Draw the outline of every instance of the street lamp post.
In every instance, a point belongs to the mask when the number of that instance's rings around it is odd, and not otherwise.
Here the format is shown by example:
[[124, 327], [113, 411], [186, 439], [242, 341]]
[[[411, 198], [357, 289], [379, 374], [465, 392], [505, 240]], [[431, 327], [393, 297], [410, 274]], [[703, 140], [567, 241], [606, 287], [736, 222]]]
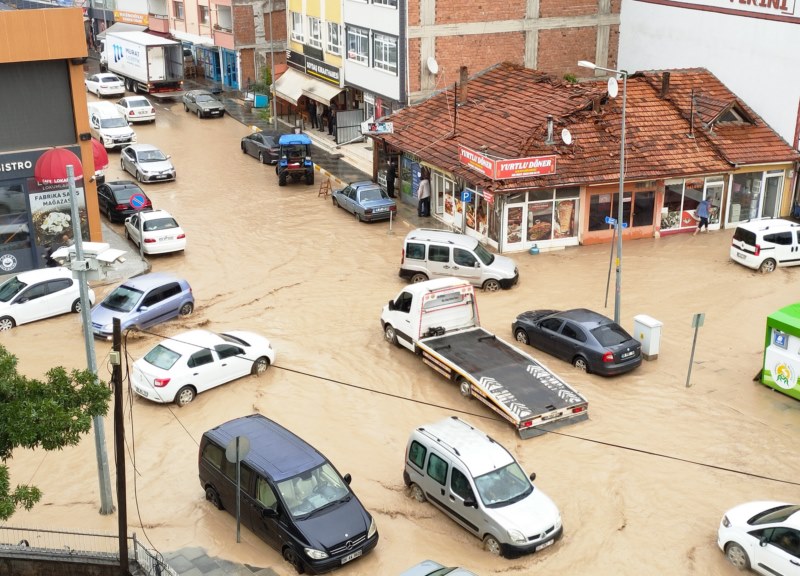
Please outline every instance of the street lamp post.
[[628, 72], [624, 70], [619, 70], [602, 67], [591, 62], [582, 60], [577, 63], [579, 66], [595, 70], [599, 70], [620, 75], [623, 80], [623, 93], [621, 123], [620, 152], [620, 167], [618, 201], [618, 214], [616, 223], [617, 231], [616, 287], [615, 292], [615, 303], [614, 320], [618, 325], [620, 321], [621, 280], [622, 274], [622, 241], [624, 186], [625, 156], [626, 110], [626, 102], [627, 82]]

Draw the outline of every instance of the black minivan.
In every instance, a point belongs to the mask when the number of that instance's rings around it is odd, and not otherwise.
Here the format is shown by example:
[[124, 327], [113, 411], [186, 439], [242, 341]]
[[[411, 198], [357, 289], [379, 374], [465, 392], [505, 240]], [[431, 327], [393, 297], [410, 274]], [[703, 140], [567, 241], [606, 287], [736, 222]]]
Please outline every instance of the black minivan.
[[238, 437], [247, 437], [251, 449], [241, 462], [241, 488], [240, 519], [243, 524], [282, 555], [300, 573], [323, 573], [336, 568], [367, 553], [375, 547], [379, 538], [375, 522], [349, 487], [351, 477], [347, 473], [343, 478], [331, 463], [311, 445], [275, 422], [257, 413], [224, 423], [204, 433], [199, 448], [199, 478], [207, 499], [219, 509], [224, 509], [236, 515], [236, 465], [226, 458], [226, 448]]

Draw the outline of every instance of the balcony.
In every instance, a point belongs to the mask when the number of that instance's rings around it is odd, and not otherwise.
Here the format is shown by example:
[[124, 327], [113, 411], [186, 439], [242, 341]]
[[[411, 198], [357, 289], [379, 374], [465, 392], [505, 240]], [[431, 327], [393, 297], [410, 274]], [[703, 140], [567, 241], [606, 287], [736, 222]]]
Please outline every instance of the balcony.
[[169, 33], [169, 16], [165, 14], [154, 14], [150, 13], [149, 16], [148, 27], [150, 31], [164, 33]]
[[233, 50], [234, 48], [234, 39], [232, 30], [224, 27], [219, 24], [214, 24], [212, 33], [214, 41], [214, 45]]

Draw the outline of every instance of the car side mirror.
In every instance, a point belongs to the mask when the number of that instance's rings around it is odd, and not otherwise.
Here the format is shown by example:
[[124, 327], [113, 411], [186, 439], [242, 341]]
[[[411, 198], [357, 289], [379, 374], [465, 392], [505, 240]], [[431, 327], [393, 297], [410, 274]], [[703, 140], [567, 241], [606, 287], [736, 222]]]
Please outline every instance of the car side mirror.
[[265, 519], [270, 518], [274, 518], [278, 516], [278, 514], [277, 510], [272, 508], [267, 507], [262, 509], [261, 516]]
[[391, 311], [395, 310], [395, 305], [393, 300], [389, 300], [388, 305], [388, 309]]
[[534, 472], [535, 473], [531, 473], [529, 477], [531, 482], [534, 482], [536, 477], [536, 473]]
[[166, 157], [167, 159], [171, 159], [171, 155], [167, 155]]
[[22, 297], [14, 302], [14, 304], [20, 304], [25, 303], [29, 301], [29, 298], [25, 297]]
[[143, 305], [139, 307], [139, 311], [142, 312], [146, 312], [149, 308], [149, 306], [145, 305]]
[[344, 482], [348, 485], [350, 485], [352, 478], [350, 474], [351, 473], [346, 473], [343, 478]]
[[467, 507], [476, 508], [477, 510], [477, 502], [474, 496], [472, 495], [468, 495], [464, 500], [464, 506]]
[[479, 261], [476, 261], [474, 264], [474, 268], [480, 268], [481, 266]]

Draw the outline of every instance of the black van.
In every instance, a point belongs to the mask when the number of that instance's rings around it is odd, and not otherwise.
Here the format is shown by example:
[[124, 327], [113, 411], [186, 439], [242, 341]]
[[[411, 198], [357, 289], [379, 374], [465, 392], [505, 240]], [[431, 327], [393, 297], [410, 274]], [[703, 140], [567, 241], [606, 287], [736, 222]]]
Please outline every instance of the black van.
[[282, 426], [258, 413], [224, 423], [204, 433], [199, 448], [199, 478], [207, 499], [219, 509], [224, 509], [235, 515], [236, 505], [236, 465], [226, 459], [226, 448], [238, 435], [249, 439], [250, 450], [241, 463], [241, 489], [240, 519], [243, 524], [279, 552], [299, 572], [320, 573], [329, 571], [365, 554], [375, 547], [379, 538], [375, 522], [349, 487], [351, 477], [347, 473], [343, 478], [331, 463], [316, 449]]

